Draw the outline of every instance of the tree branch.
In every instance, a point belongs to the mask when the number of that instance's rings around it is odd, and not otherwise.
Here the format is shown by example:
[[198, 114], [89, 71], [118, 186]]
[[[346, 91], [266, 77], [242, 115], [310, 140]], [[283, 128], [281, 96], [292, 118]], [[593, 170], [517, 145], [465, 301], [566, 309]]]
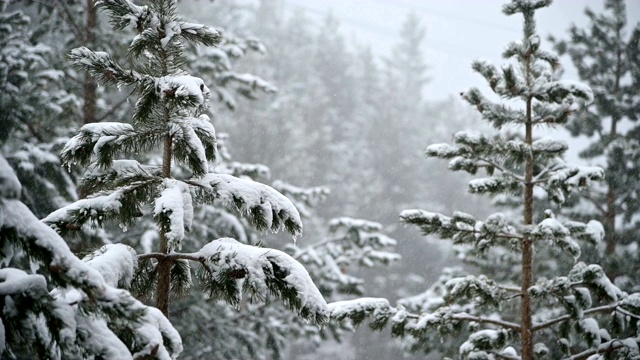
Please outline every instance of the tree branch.
[[453, 314], [451, 318], [456, 320], [467, 321], [482, 323], [486, 323], [496, 325], [504, 328], [511, 329], [516, 331], [520, 331], [521, 327], [520, 325], [515, 323], [501, 320], [486, 318], [475, 316], [470, 315], [465, 313], [461, 313], [457, 314]]
[[84, 42], [84, 38], [83, 33], [81, 29], [77, 23], [74, 20], [73, 14], [66, 1], [64, 0], [58, 0], [58, 2], [62, 7], [66, 15], [68, 22], [70, 25], [71, 29], [75, 36], [78, 41]]
[[111, 109], [104, 114], [98, 119], [97, 118], [96, 122], [101, 122], [113, 114], [117, 110], [126, 102], [128, 98], [126, 97], [125, 97], [117, 103], [113, 105]]
[[523, 177], [516, 174], [510, 171], [490, 160], [485, 159], [479, 157], [478, 159], [485, 162], [489, 165], [494, 167], [503, 173], [508, 173], [512, 175], [513, 177], [522, 182], [524, 179]]
[[[569, 315], [564, 315], [550, 320], [549, 320], [533, 326], [532, 330], [535, 331], [541, 330], [547, 328], [556, 324], [570, 319], [572, 317]], [[583, 311], [585, 315], [593, 313], [612, 311], [617, 310], [619, 303], [614, 304], [602, 306]]]
[[619, 339], [615, 339], [604, 343], [600, 345], [596, 348], [589, 349], [577, 354], [571, 356], [566, 359], [568, 360], [579, 360], [586, 359], [593, 355], [598, 354], [607, 353], [616, 350], [625, 346]]

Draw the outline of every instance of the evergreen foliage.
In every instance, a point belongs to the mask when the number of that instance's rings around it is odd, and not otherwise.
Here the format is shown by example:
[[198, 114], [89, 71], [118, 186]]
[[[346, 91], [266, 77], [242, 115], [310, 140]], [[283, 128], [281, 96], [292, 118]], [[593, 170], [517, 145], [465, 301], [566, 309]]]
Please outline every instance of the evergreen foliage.
[[[56, 153], [62, 146], [66, 132], [69, 123], [61, 123], [53, 128], [48, 122], [49, 118], [67, 117], [78, 107], [77, 98], [58, 85], [64, 74], [52, 66], [53, 48], [42, 43], [31, 42], [30, 18], [21, 11], [11, 11], [6, 9], [6, 2], [1, 2], [0, 7], [0, 21], [3, 25], [0, 31], [0, 98], [0, 122], [2, 126], [0, 141], [7, 159], [14, 168], [22, 184], [22, 200], [36, 215], [41, 217], [76, 198], [72, 178], [60, 166], [60, 161]], [[37, 195], [42, 193], [50, 193], [44, 200]]]
[[[107, 0], [96, 3], [107, 13], [115, 29], [133, 28], [138, 34], [129, 45], [129, 54], [135, 63], [130, 67], [119, 63], [107, 53], [82, 47], [71, 50], [70, 59], [80, 68], [88, 72], [104, 85], [132, 87], [132, 93], [137, 96], [131, 123], [109, 122], [85, 124], [65, 146], [61, 156], [65, 164], [87, 166], [81, 183], [93, 192], [85, 198], [51, 213], [43, 221], [61, 233], [81, 229], [85, 224], [100, 225], [107, 220], [115, 220], [125, 228], [145, 213], [145, 207], [151, 205], [153, 218], [159, 230], [157, 251], [139, 256], [141, 263], [136, 272], [135, 285], [138, 290], [155, 293], [157, 306], [164, 314], [168, 314], [170, 301], [185, 295], [192, 284], [189, 260], [199, 265], [198, 278], [209, 294], [235, 304], [241, 300], [241, 290], [249, 291], [254, 299], [264, 299], [268, 292], [282, 297], [287, 305], [309, 320], [322, 325], [327, 319], [326, 303], [305, 270], [295, 259], [271, 249], [262, 249], [237, 243], [233, 240], [213, 240], [195, 252], [179, 253], [186, 234], [193, 226], [194, 208], [204, 202], [226, 205], [242, 214], [258, 230], [278, 231], [285, 229], [295, 236], [301, 233], [302, 225], [298, 211], [286, 197], [270, 187], [250, 180], [210, 171], [210, 164], [217, 161], [217, 143], [215, 131], [205, 112], [210, 91], [201, 79], [190, 75], [184, 68], [187, 58], [184, 52], [186, 44], [210, 46], [220, 44], [219, 32], [206, 26], [188, 22], [176, 15], [176, 2], [171, 0], [155, 1], [145, 6], [138, 6], [126, 0]], [[160, 166], [142, 164], [144, 153], [159, 148], [163, 155]]]
[[3, 156], [0, 156], [0, 235], [2, 242], [0, 253], [0, 356], [11, 359], [32, 357], [54, 359], [94, 358], [115, 359], [151, 358], [156, 359], [175, 359], [182, 350], [181, 337], [159, 310], [144, 305], [119, 286], [128, 287], [131, 281], [136, 261], [136, 253], [128, 246], [115, 244], [106, 246], [81, 260], [72, 253], [64, 241], [54, 231], [38, 220], [20, 200], [21, 186], [15, 174]]
[[[404, 210], [400, 216], [402, 222], [418, 226], [425, 233], [448, 239], [467, 248], [465, 256], [484, 263], [485, 271], [509, 258], [511, 275], [504, 282], [485, 275], [466, 275], [450, 272], [422, 295], [400, 301], [396, 308], [384, 299], [364, 298], [329, 304], [333, 318], [358, 324], [370, 317], [370, 328], [378, 331], [390, 322], [393, 335], [408, 338], [411, 349], [429, 352], [435, 350], [466, 359], [520, 358], [525, 359], [560, 358], [583, 359], [602, 356], [629, 359], [639, 356], [635, 331], [639, 317], [636, 306], [637, 294], [628, 294], [613, 285], [600, 266], [577, 261], [581, 254], [580, 243], [601, 243], [604, 238], [604, 229], [598, 221], [581, 222], [557, 219], [550, 209], [536, 214], [534, 193], [543, 194], [553, 203], [561, 206], [574, 191], [588, 188], [591, 182], [605, 178], [602, 168], [566, 164], [561, 158], [567, 147], [566, 143], [548, 138], [536, 138], [534, 132], [542, 126], [564, 124], [586, 103], [594, 101], [592, 91], [582, 84], [557, 78], [558, 58], [541, 48], [534, 17], [536, 10], [551, 5], [549, 0], [513, 0], [502, 8], [506, 15], [520, 14], [524, 17], [523, 40], [509, 43], [502, 56], [511, 62], [499, 68], [485, 61], [474, 61], [472, 68], [486, 79], [490, 89], [508, 102], [496, 103], [475, 87], [461, 94], [463, 99], [475, 107], [484, 119], [497, 129], [518, 126], [524, 130], [522, 135], [510, 136], [460, 132], [454, 136], [454, 144], [430, 145], [425, 152], [428, 156], [450, 160], [449, 169], [477, 175], [483, 169], [486, 175], [469, 182], [468, 190], [472, 193], [520, 198], [521, 210], [520, 219], [501, 213], [492, 214], [483, 221], [470, 214], [457, 211], [451, 216], [419, 210]], [[575, 263], [567, 274], [555, 272], [535, 273], [536, 262], [544, 263], [549, 253]], [[443, 349], [437, 346], [437, 337], [460, 332], [466, 333], [458, 349]], [[558, 251], [539, 251], [547, 247]]]
[[589, 9], [584, 10], [590, 21], [587, 28], [572, 26], [569, 30], [570, 36], [568, 40], [553, 40], [557, 51], [570, 57], [581, 79], [591, 86], [594, 92], [594, 102], [588, 107], [573, 115], [566, 126], [573, 136], [585, 135], [592, 138], [588, 147], [580, 153], [581, 157], [605, 168], [608, 177], [604, 185], [579, 194], [581, 200], [573, 212], [590, 215], [604, 223], [606, 233], [605, 262], [607, 273], [626, 289], [637, 291], [637, 248], [639, 224], [637, 215], [640, 210], [640, 151], [638, 119], [640, 115], [640, 96], [637, 90], [640, 86], [640, 73], [637, 65], [640, 61], [640, 52], [638, 45], [640, 38], [640, 23], [633, 28], [628, 28], [625, 2], [621, 0], [608, 0], [604, 2], [605, 12], [600, 15]]

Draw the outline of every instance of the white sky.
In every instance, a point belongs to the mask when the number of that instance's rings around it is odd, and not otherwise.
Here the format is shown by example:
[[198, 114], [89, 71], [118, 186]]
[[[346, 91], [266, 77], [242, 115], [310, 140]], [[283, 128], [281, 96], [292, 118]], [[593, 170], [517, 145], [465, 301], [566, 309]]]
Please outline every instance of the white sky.
[[[412, 10], [420, 17], [426, 29], [426, 38], [423, 49], [429, 68], [428, 75], [431, 80], [424, 90], [428, 100], [440, 100], [459, 93], [473, 86], [478, 87], [487, 95], [491, 94], [483, 78], [471, 70], [471, 64], [474, 59], [481, 58], [489, 60], [498, 65], [505, 62], [500, 56], [505, 45], [511, 41], [521, 38], [522, 16], [505, 16], [501, 10], [506, 0], [284, 0], [287, 6], [305, 9], [308, 15], [320, 21], [330, 12], [340, 20], [343, 33], [361, 43], [370, 45], [377, 55], [385, 56], [397, 42], [401, 25]], [[568, 28], [573, 24], [583, 28], [589, 23], [584, 11], [587, 6], [597, 13], [604, 10], [604, 0], [555, 0], [551, 6], [537, 12], [538, 32], [543, 40], [543, 47], [549, 49], [550, 45], [546, 39], [550, 33], [557, 38], [568, 39]], [[561, 137], [568, 141], [570, 147], [566, 159], [573, 162], [582, 162], [576, 154], [586, 145], [585, 139], [571, 138], [565, 130], [557, 129], [549, 134], [553, 137]], [[626, 0], [628, 32], [640, 21], [640, 0]], [[579, 80], [567, 56], [560, 59], [565, 69], [564, 79]]]
[[[375, 52], [382, 55], [389, 51], [397, 41], [399, 31], [408, 14], [413, 11], [420, 17], [427, 31], [424, 47], [425, 57], [430, 67], [429, 75], [432, 80], [427, 86], [425, 95], [430, 99], [442, 99], [451, 94], [456, 94], [472, 86], [484, 85], [483, 80], [469, 68], [471, 63], [476, 58], [488, 59], [498, 65], [503, 62], [500, 55], [504, 46], [509, 42], [521, 37], [521, 16], [504, 16], [500, 10], [506, 0], [285, 0], [286, 5], [306, 9], [307, 14], [319, 20], [323, 18], [330, 12], [341, 21], [343, 33], [348, 36], [353, 36], [361, 43], [371, 45]], [[551, 6], [538, 12], [538, 30], [544, 41], [551, 32], [558, 38], [567, 38], [567, 31], [572, 23], [582, 27], [588, 23], [584, 10], [587, 6], [597, 12], [603, 9], [603, 0], [556, 0]], [[640, 20], [640, 0], [627, 0], [628, 24], [637, 24]], [[565, 78], [578, 79], [567, 58], [562, 60], [566, 70]]]

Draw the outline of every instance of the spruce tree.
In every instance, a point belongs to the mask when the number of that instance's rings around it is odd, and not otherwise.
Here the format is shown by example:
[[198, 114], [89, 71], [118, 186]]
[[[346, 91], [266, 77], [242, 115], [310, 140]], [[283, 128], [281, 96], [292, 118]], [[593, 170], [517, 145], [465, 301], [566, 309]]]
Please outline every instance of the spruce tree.
[[[143, 214], [145, 204], [151, 204], [153, 217], [159, 229], [159, 243], [154, 252], [138, 256], [139, 263], [134, 284], [140, 290], [155, 293], [156, 305], [164, 314], [168, 314], [170, 299], [186, 294], [192, 284], [190, 261], [200, 265], [195, 274], [210, 296], [224, 299], [233, 305], [241, 303], [243, 291], [250, 291], [252, 300], [264, 299], [269, 293], [279, 295], [291, 309], [295, 309], [306, 319], [321, 324], [327, 320], [326, 303], [303, 267], [287, 254], [273, 249], [262, 249], [225, 238], [211, 241], [196, 252], [179, 253], [186, 232], [192, 228], [194, 207], [203, 202], [226, 204], [238, 210], [258, 230], [278, 231], [285, 229], [295, 236], [301, 233], [302, 225], [298, 211], [286, 197], [270, 187], [250, 180], [210, 171], [209, 162], [216, 162], [217, 148], [215, 131], [205, 112], [209, 90], [202, 79], [190, 75], [183, 67], [186, 60], [184, 52], [187, 43], [210, 47], [220, 42], [219, 33], [206, 26], [189, 22], [176, 15], [176, 2], [172, 0], [159, 0], [142, 7], [127, 0], [105, 0], [97, 3], [107, 14], [116, 31], [129, 27], [139, 32], [129, 45], [129, 54], [135, 65], [127, 68], [116, 62], [108, 53], [81, 47], [71, 51], [70, 58], [80, 68], [90, 73], [101, 84], [132, 88], [137, 98], [131, 123], [96, 123], [84, 125], [76, 136], [68, 142], [62, 152], [62, 159], [66, 164], [88, 166], [81, 183], [91, 195], [49, 215], [43, 221], [62, 234], [79, 229], [86, 224], [101, 225], [107, 220], [115, 220], [125, 229]], [[126, 155], [139, 159], [147, 152], [155, 149], [162, 151], [162, 161], [158, 164], [143, 164], [133, 159], [119, 158]]]
[[594, 92], [594, 102], [587, 108], [575, 114], [566, 126], [573, 136], [586, 136], [592, 139], [588, 147], [580, 153], [581, 157], [605, 168], [607, 174], [606, 185], [579, 194], [585, 204], [576, 210], [583, 212], [588, 208], [591, 215], [603, 222], [606, 233], [605, 259], [608, 273], [613, 277], [624, 275], [620, 280], [625, 281], [627, 286], [636, 286], [638, 280], [633, 274], [637, 273], [637, 256], [634, 249], [639, 239], [637, 235], [640, 225], [635, 218], [640, 210], [640, 128], [637, 121], [640, 116], [640, 96], [637, 90], [640, 86], [640, 52], [638, 45], [640, 38], [640, 23], [628, 33], [626, 8], [624, 0], [608, 0], [604, 2], [605, 12], [598, 15], [588, 8], [585, 12], [590, 21], [587, 28], [571, 27], [569, 40], [555, 41], [555, 49], [561, 54], [567, 54], [571, 59], [581, 79], [591, 86]]
[[[399, 302], [405, 306], [392, 307], [385, 299], [359, 299], [330, 304], [333, 318], [359, 323], [371, 316], [371, 328], [381, 329], [390, 321], [393, 335], [433, 342], [434, 331], [444, 336], [465, 329], [470, 333], [457, 350], [463, 359], [519, 358], [529, 360], [540, 358], [558, 358], [585, 359], [594, 356], [610, 356], [627, 359], [639, 357], [637, 340], [634, 334], [639, 318], [640, 294], [628, 295], [612, 284], [599, 265], [579, 262], [581, 242], [598, 243], [604, 239], [604, 229], [598, 221], [581, 222], [557, 219], [551, 209], [535, 214], [534, 190], [560, 206], [573, 191], [587, 188], [592, 181], [604, 179], [602, 168], [567, 164], [561, 159], [568, 147], [564, 141], [536, 137], [536, 131], [542, 127], [565, 124], [584, 102], [593, 102], [592, 90], [576, 81], [558, 80], [555, 72], [560, 68], [557, 56], [541, 48], [534, 17], [537, 10], [550, 5], [551, 0], [513, 0], [502, 8], [506, 15], [521, 14], [524, 20], [523, 39], [508, 44], [502, 56], [511, 61], [499, 68], [486, 61], [474, 61], [472, 68], [484, 77], [493, 93], [509, 102], [495, 103], [475, 88], [462, 93], [462, 98], [476, 108], [483, 119], [499, 131], [506, 126], [523, 128], [522, 133], [511, 136], [500, 132], [494, 136], [463, 131], [455, 134], [453, 145], [439, 144], [428, 146], [427, 156], [450, 159], [449, 169], [474, 174], [482, 170], [488, 175], [470, 181], [468, 191], [478, 194], [517, 196], [521, 199], [521, 213], [518, 219], [502, 213], [491, 214], [482, 222], [470, 214], [458, 211], [451, 216], [419, 210], [405, 210], [400, 215], [402, 222], [417, 226], [426, 234], [433, 234], [467, 247], [467, 253], [490, 265], [508, 259], [518, 265], [511, 268], [519, 282], [498, 282], [489, 274], [445, 277], [438, 288], [431, 289], [419, 297]], [[575, 261], [568, 274], [546, 273], [541, 276], [534, 273], [536, 254], [555, 254], [538, 251], [548, 246], [566, 261]], [[608, 315], [600, 323], [599, 313]]]
[[117, 288], [130, 286], [136, 262], [136, 252], [128, 246], [117, 244], [106, 245], [81, 260], [74, 255], [61, 237], [53, 230], [38, 220], [20, 200], [21, 184], [4, 157], [0, 155], [0, 293], [0, 357], [12, 359], [20, 358], [75, 359], [97, 358], [117, 360], [139, 358], [162, 359], [175, 359], [182, 350], [181, 338], [165, 316], [157, 309], [145, 306], [127, 291]]
[[[69, 119], [77, 108], [77, 98], [65, 90], [58, 82], [65, 76], [53, 65], [54, 51], [50, 46], [32, 40], [32, 20], [22, 11], [13, 11], [6, 8], [6, 2], [1, 2], [0, 7], [0, 21], [3, 25], [0, 32], [0, 143], [7, 160], [13, 166], [22, 184], [22, 200], [37, 216], [42, 217], [75, 199], [75, 194], [72, 177], [62, 168], [57, 154], [64, 143], [64, 138], [73, 122], [64, 119]], [[44, 197], [38, 196], [47, 192], [50, 196]], [[52, 123], [51, 119], [63, 119]]]

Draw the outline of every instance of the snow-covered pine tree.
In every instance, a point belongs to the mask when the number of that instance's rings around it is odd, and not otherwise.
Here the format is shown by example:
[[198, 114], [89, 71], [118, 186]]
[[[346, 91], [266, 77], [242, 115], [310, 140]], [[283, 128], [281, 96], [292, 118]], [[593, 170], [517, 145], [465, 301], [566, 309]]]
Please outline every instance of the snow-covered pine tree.
[[[137, 96], [132, 123], [97, 123], [84, 125], [78, 134], [67, 143], [61, 157], [67, 165], [89, 165], [81, 182], [91, 195], [51, 214], [43, 221], [63, 234], [89, 223], [99, 225], [111, 218], [125, 227], [133, 223], [145, 204], [153, 203], [153, 213], [160, 235], [158, 251], [139, 256], [138, 283], [149, 291], [155, 289], [157, 307], [168, 315], [170, 298], [184, 294], [191, 285], [190, 261], [201, 265], [196, 274], [211, 296], [223, 298], [232, 304], [241, 302], [243, 290], [249, 291], [253, 299], [263, 299], [269, 292], [283, 298], [289, 307], [298, 311], [302, 317], [319, 324], [326, 322], [328, 313], [325, 301], [301, 264], [279, 250], [258, 248], [225, 238], [212, 241], [196, 252], [180, 253], [181, 243], [192, 224], [194, 206], [201, 202], [219, 202], [235, 207], [259, 230], [287, 230], [295, 236], [300, 234], [302, 227], [298, 211], [287, 198], [272, 188], [250, 180], [209, 172], [209, 161], [216, 160], [216, 142], [215, 131], [204, 111], [210, 91], [201, 79], [190, 75], [182, 68], [185, 61], [184, 49], [187, 43], [209, 46], [219, 43], [219, 34], [209, 27], [188, 22], [177, 16], [175, 0], [159, 0], [142, 7], [127, 0], [105, 0], [96, 3], [107, 13], [116, 31], [131, 26], [139, 33], [129, 45], [130, 56], [136, 63], [128, 69], [117, 63], [106, 53], [82, 47], [72, 50], [70, 56], [74, 63], [94, 76], [101, 84], [132, 87]], [[142, 164], [133, 159], [118, 159], [122, 154], [132, 157], [157, 148], [163, 153], [161, 164]]]
[[638, 289], [638, 258], [637, 249], [639, 238], [640, 223], [637, 218], [640, 210], [640, 127], [637, 120], [640, 116], [640, 95], [637, 90], [640, 86], [640, 52], [638, 45], [640, 38], [640, 22], [628, 34], [626, 6], [624, 0], [605, 0], [605, 12], [597, 14], [587, 8], [585, 12], [590, 21], [587, 28], [579, 28], [575, 25], [570, 28], [570, 40], [555, 41], [555, 49], [561, 54], [567, 54], [571, 59], [581, 79], [591, 86], [594, 92], [594, 102], [587, 108], [577, 112], [566, 125], [573, 136], [585, 135], [592, 139], [588, 147], [580, 153], [581, 157], [604, 167], [607, 173], [606, 184], [579, 194], [584, 202], [575, 211], [586, 212], [602, 222], [606, 231], [605, 270], [613, 277], [623, 276], [619, 279], [621, 287]]
[[132, 280], [136, 259], [135, 251], [128, 246], [117, 244], [107, 245], [81, 260], [74, 255], [61, 237], [52, 229], [38, 220], [19, 198], [22, 191], [20, 182], [4, 157], [0, 156], [0, 358], [39, 358], [56, 359], [97, 358], [118, 360], [140, 358], [175, 359], [182, 350], [181, 338], [165, 316], [157, 309], [145, 306], [126, 291], [116, 287], [127, 287]]
[[[581, 253], [578, 241], [600, 242], [605, 235], [600, 222], [558, 221], [550, 210], [534, 214], [534, 190], [560, 205], [572, 191], [586, 188], [593, 181], [605, 177], [602, 168], [568, 165], [561, 158], [568, 144], [548, 138], [536, 138], [535, 131], [541, 127], [566, 123], [571, 115], [579, 109], [583, 100], [592, 101], [594, 96], [589, 88], [573, 81], [557, 80], [554, 73], [559, 67], [557, 56], [541, 49], [534, 18], [536, 10], [550, 5], [551, 0], [513, 0], [502, 8], [506, 15], [520, 14], [524, 17], [523, 40], [510, 43], [502, 55], [511, 62], [499, 68], [485, 61], [475, 61], [472, 68], [484, 77], [492, 91], [510, 103], [497, 103], [486, 97], [475, 87], [461, 94], [497, 130], [507, 125], [525, 128], [519, 136], [490, 136], [478, 133], [460, 132], [454, 136], [455, 145], [439, 144], [427, 147], [427, 155], [451, 160], [448, 168], [473, 174], [483, 169], [489, 176], [472, 180], [468, 187], [471, 193], [497, 195], [519, 195], [522, 200], [522, 218], [509, 217], [501, 213], [490, 215], [484, 222], [465, 212], [456, 212], [451, 216], [419, 210], [404, 210], [400, 216], [404, 223], [418, 226], [425, 234], [433, 234], [467, 246], [479, 257], [492, 255], [491, 249], [502, 247], [501, 254], [515, 254], [520, 260], [516, 272], [520, 283], [500, 283], [491, 279], [490, 274], [459, 276], [444, 280], [441, 289], [432, 289], [419, 299], [431, 312], [411, 313], [405, 306], [391, 307], [385, 299], [359, 299], [329, 304], [333, 317], [358, 323], [371, 316], [371, 328], [381, 329], [390, 321], [394, 335], [426, 340], [434, 332], [444, 335], [466, 328], [472, 332], [458, 349], [460, 357], [466, 359], [514, 359], [557, 358], [584, 359], [603, 356], [628, 359], [640, 357], [635, 331], [640, 317], [640, 294], [628, 295], [612, 284], [599, 265], [576, 262]], [[576, 261], [569, 274], [551, 274], [550, 278], [538, 277], [533, 270], [536, 247], [551, 247], [562, 250], [564, 259]], [[605, 327], [595, 319], [600, 314], [609, 315]], [[621, 327], [631, 331], [616, 336]], [[487, 264], [501, 259], [488, 257]], [[518, 312], [508, 312], [514, 304]], [[433, 311], [428, 302], [437, 304]]]
[[[0, 2], [0, 80], [0, 143], [8, 161], [14, 168], [22, 184], [22, 200], [37, 216], [42, 217], [76, 198], [72, 180], [68, 173], [60, 167], [60, 162], [57, 153], [65, 142], [60, 143], [59, 138], [65, 136], [72, 122], [62, 120], [53, 126], [49, 120], [53, 118], [66, 119], [78, 108], [76, 97], [66, 91], [57, 83], [64, 75], [52, 66], [53, 49], [42, 43], [33, 43], [31, 31], [31, 19], [21, 11], [10, 10], [6, 8], [7, 2]], [[49, 193], [47, 197], [37, 196], [44, 193]]]

